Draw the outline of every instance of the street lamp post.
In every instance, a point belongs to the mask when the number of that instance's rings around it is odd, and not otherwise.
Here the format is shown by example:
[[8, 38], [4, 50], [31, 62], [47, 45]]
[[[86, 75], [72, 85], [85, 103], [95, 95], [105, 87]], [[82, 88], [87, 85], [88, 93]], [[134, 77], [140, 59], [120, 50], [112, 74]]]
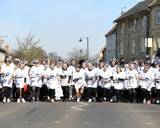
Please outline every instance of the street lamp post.
[[84, 38], [85, 40], [86, 38], [87, 43], [86, 41], [87, 45], [87, 50], [86, 48], [87, 54], [87, 59], [89, 59], [89, 37], [81, 37], [79, 41], [80, 42], [82, 42]]

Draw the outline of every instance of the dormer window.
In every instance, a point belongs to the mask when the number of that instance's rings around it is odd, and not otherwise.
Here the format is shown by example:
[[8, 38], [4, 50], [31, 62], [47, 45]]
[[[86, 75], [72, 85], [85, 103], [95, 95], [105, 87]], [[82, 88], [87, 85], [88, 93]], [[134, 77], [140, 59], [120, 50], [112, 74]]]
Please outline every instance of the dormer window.
[[159, 25], [160, 25], [160, 10], [157, 10], [156, 13], [156, 24]]

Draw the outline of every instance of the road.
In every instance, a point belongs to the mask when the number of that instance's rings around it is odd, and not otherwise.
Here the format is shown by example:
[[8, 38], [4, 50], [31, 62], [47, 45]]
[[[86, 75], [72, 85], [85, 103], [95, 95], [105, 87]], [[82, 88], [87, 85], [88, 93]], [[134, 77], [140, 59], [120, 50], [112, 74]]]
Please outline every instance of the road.
[[0, 128], [160, 128], [160, 105], [151, 105], [133, 104], [129, 104], [119, 103], [115, 104], [105, 103], [90, 103], [92, 104], [84, 103], [66, 103], [58, 102], [53, 104], [44, 102], [37, 103], [30, 103], [20, 104], [14, 103], [4, 104], [0, 104]]

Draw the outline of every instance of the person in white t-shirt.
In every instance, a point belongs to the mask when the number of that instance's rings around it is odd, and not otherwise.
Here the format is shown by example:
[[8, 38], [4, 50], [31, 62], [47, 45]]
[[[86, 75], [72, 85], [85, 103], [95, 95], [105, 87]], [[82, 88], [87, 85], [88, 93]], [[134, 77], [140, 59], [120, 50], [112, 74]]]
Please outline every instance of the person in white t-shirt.
[[10, 59], [8, 57], [7, 59], [6, 57], [5, 62], [6, 63], [2, 64], [1, 68], [1, 72], [3, 81], [3, 83], [4, 94], [3, 103], [9, 102], [8, 103], [12, 101], [10, 100], [11, 94], [11, 90], [13, 82], [14, 72], [14, 66], [12, 64]]
[[70, 92], [69, 90], [70, 96], [70, 100], [72, 100], [73, 99], [75, 94], [74, 91], [75, 90], [74, 86], [73, 77], [73, 73], [75, 70], [76, 61], [73, 59], [71, 61], [71, 65], [69, 65], [68, 69], [67, 69], [69, 73], [70, 81], [69, 85], [70, 83]]
[[17, 91], [17, 103], [23, 102], [24, 103], [25, 103], [24, 94], [24, 87], [26, 83], [27, 85], [27, 80], [29, 76], [28, 77], [28, 72], [26, 72], [25, 65], [25, 64], [22, 60], [19, 64], [18, 68], [16, 69], [14, 75], [15, 79], [15, 83]]
[[63, 62], [62, 68], [62, 72], [60, 74], [60, 83], [62, 87], [63, 93], [63, 101], [67, 102], [68, 100], [69, 102], [69, 88], [70, 84], [69, 86], [70, 81], [70, 77], [68, 76], [70, 76], [70, 72], [68, 70], [68, 64], [65, 62]]
[[113, 76], [112, 73], [111, 69], [110, 69], [108, 64], [105, 64], [104, 69], [101, 75], [102, 79], [101, 78], [100, 83], [103, 88], [102, 94], [103, 96], [103, 101], [106, 102], [110, 101], [111, 99], [110, 89], [112, 82], [111, 76], [112, 77]]
[[73, 73], [73, 81], [75, 86], [77, 99], [77, 102], [80, 102], [81, 95], [83, 94], [83, 90], [85, 85], [85, 75], [83, 71], [82, 72], [81, 68], [79, 64], [77, 66], [76, 64], [76, 69]]
[[141, 102], [149, 104], [151, 103], [150, 98], [150, 93], [152, 86], [153, 88], [154, 82], [154, 75], [152, 69], [150, 68], [151, 64], [151, 62], [149, 60], [144, 63], [144, 67], [143, 71], [140, 72], [139, 77], [139, 84], [142, 90], [141, 96], [138, 97], [141, 97]]
[[31, 93], [32, 97], [31, 95], [32, 99], [32, 103], [33, 102], [39, 101], [40, 92], [40, 88], [42, 87], [42, 80], [43, 74], [43, 70], [40, 65], [38, 60], [35, 60], [34, 62], [34, 66], [32, 66], [29, 73], [30, 79], [30, 85], [32, 90]]
[[48, 68], [46, 72], [47, 72], [47, 79], [46, 84], [48, 88], [48, 94], [50, 102], [54, 102], [55, 98], [55, 91], [59, 83], [59, 77], [57, 67], [56, 69], [55, 64], [56, 63], [52, 62], [51, 61], [50, 68]]
[[122, 101], [122, 94], [124, 93], [122, 93], [124, 89], [125, 74], [124, 69], [123, 71], [122, 67], [118, 66], [116, 68], [116, 72], [114, 72], [113, 77], [113, 81], [114, 93], [115, 91], [114, 96], [112, 94], [112, 100], [110, 101], [118, 102]]
[[129, 64], [129, 68], [126, 72], [125, 70], [126, 80], [127, 78], [126, 82], [127, 81], [125, 85], [125, 89], [129, 90], [128, 91], [128, 96], [127, 94], [128, 98], [128, 101], [132, 103], [135, 102], [136, 102], [136, 89], [138, 86], [138, 72], [135, 68], [135, 65], [132, 63]]
[[88, 101], [89, 103], [96, 100], [97, 86], [97, 82], [96, 73], [97, 73], [95, 68], [94, 68], [92, 63], [88, 63], [88, 70], [86, 70], [85, 75], [86, 82], [87, 88], [87, 95]]

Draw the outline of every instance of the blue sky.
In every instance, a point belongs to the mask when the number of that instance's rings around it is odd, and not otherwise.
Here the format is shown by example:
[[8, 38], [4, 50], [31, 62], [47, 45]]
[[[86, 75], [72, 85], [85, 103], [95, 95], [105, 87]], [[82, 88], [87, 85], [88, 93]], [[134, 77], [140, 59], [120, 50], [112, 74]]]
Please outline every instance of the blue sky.
[[141, 0], [80, 0], [0, 0], [0, 36], [7, 35], [8, 37], [4, 39], [10, 44], [13, 49], [16, 49], [17, 45], [16, 40], [16, 36], [21, 38], [25, 37], [25, 35], [31, 31], [35, 36], [35, 38], [40, 39], [40, 44], [46, 51], [51, 52], [57, 52], [60, 56], [66, 57], [73, 47], [85, 49], [86, 45], [85, 39], [82, 43], [78, 41], [80, 37], [84, 37], [88, 36], [90, 40], [90, 54], [93, 55], [97, 54], [101, 48], [105, 45], [105, 39], [104, 35], [113, 25], [113, 20], [119, 16], [122, 8], [127, 6], [127, 10]]

